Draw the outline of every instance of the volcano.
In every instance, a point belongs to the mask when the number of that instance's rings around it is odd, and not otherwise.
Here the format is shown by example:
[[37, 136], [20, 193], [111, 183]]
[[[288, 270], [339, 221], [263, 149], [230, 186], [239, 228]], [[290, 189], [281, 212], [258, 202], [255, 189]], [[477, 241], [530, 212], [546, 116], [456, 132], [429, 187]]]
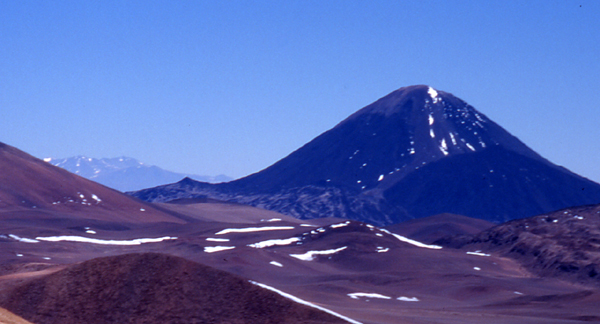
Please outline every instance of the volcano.
[[133, 195], [147, 201], [162, 202], [180, 198], [208, 197], [252, 205], [305, 219], [333, 216], [369, 222], [378, 225], [388, 225], [411, 219], [446, 213], [458, 214], [494, 222], [499, 222], [536, 215], [572, 206], [600, 203], [600, 185], [553, 164], [529, 148], [525, 144], [464, 101], [448, 93], [423, 85], [400, 88], [358, 111], [334, 127], [268, 168], [238, 180], [221, 184], [211, 184], [185, 179], [177, 183], [134, 192]]

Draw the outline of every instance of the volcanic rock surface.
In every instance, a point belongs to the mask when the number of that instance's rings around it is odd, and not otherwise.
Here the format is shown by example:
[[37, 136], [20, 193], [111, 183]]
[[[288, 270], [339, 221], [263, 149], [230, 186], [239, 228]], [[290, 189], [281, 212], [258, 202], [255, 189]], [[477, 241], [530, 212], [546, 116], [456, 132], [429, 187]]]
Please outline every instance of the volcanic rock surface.
[[28, 281], [15, 288], [0, 301], [2, 306], [37, 324], [63, 323], [68, 324], [88, 323], [92, 324], [119, 323], [343, 323], [347, 322], [328, 314], [296, 303], [229, 273], [180, 258], [162, 254], [144, 253], [101, 258], [83, 262], [46, 276]]
[[546, 160], [470, 105], [448, 93], [425, 86], [411, 86], [399, 89], [358, 111], [331, 129], [271, 166], [259, 172], [229, 183], [211, 184], [185, 179], [177, 183], [135, 192], [131, 194], [146, 201], [161, 202], [179, 198], [207, 197], [247, 204], [306, 219], [332, 216], [364, 221], [379, 225], [388, 225], [411, 219], [446, 213], [458, 214], [495, 222], [527, 217], [572, 206], [600, 203], [600, 186]]

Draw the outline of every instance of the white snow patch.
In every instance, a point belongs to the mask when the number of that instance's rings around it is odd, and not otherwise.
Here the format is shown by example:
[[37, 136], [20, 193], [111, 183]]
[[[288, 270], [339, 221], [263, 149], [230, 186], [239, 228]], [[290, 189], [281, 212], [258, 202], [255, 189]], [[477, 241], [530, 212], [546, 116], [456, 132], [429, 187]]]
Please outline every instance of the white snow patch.
[[448, 151], [448, 149], [445, 138], [443, 140], [442, 138], [440, 149], [441, 151], [445, 156], [449, 154]]
[[142, 238], [130, 240], [106, 240], [90, 238], [83, 237], [77, 236], [54, 236], [52, 237], [36, 237], [36, 240], [52, 242], [66, 241], [71, 242], [79, 242], [96, 244], [107, 245], [139, 245], [145, 243], [154, 243], [161, 242], [167, 240], [174, 240], [178, 237], [171, 237], [167, 236], [158, 238]]
[[457, 142], [455, 138], [453, 133], [449, 133], [451, 138], [451, 140], [454, 146], [455, 145], [456, 147], [457, 143]]
[[271, 261], [270, 264], [278, 267], [282, 267], [284, 266], [280, 263], [275, 261]]
[[303, 254], [290, 254], [290, 256], [304, 261], [313, 261], [316, 255], [327, 255], [336, 253], [341, 251], [347, 248], [347, 246], [345, 246], [340, 248], [321, 251], [309, 251]]
[[44, 260], [51, 260], [51, 258], [49, 257], [43, 257]]
[[144, 208], [140, 208], [140, 211], [144, 212], [146, 210]]
[[478, 113], [474, 113], [475, 117], [481, 122], [485, 122]]
[[441, 246], [433, 245], [429, 245], [419, 242], [391, 232], [385, 229], [381, 229], [379, 230], [388, 234], [392, 235], [402, 242], [408, 243], [414, 245], [418, 247], [433, 249], [442, 249], [442, 247]]
[[347, 294], [350, 298], [357, 299], [359, 299], [359, 297], [373, 298], [386, 299], [391, 299], [391, 297], [375, 293], [367, 293], [357, 292], [355, 293], [351, 293]]
[[514, 291], [514, 294], [521, 295], [523, 295], [523, 293], [516, 291]]
[[437, 91], [431, 87], [428, 88], [428, 93], [432, 99], [435, 99], [438, 95]]
[[473, 269], [477, 271], [480, 271], [482, 269], [479, 267], [474, 267]]
[[585, 218], [577, 215], [576, 216], [575, 214], [574, 218], [579, 220], [583, 220]]
[[206, 238], [206, 241], [217, 242], [226, 242], [230, 241], [230, 239], [222, 238]]
[[350, 221], [346, 221], [346, 222], [338, 224], [334, 224], [330, 225], [330, 227], [335, 229], [336, 228], [344, 227], [347, 226], [351, 223]]
[[401, 301], [412, 302], [417, 302], [420, 300], [416, 297], [412, 297], [408, 298], [410, 297], [400, 296], [402, 297], [398, 297], [397, 300]]
[[382, 237], [383, 235], [380, 233], [376, 233], [376, 236]]
[[433, 129], [430, 129], [430, 134], [431, 138], [435, 138], [435, 134]]
[[[16, 256], [19, 257], [23, 257], [23, 254], [17, 253]], [[46, 162], [48, 162], [47, 160]]]
[[362, 323], [337, 313], [330, 310], [317, 305], [311, 303], [289, 294], [281, 291], [277, 289], [264, 284], [249, 280], [249, 282], [260, 287], [274, 292], [297, 303], [318, 309], [332, 315], [342, 319], [350, 323], [355, 324], [362, 324]]
[[24, 238], [18, 236], [13, 234], [10, 234], [7, 236], [17, 241], [25, 243], [38, 243], [39, 241], [34, 239]]
[[212, 253], [227, 250], [233, 249], [236, 247], [234, 246], [216, 246], [212, 247], [206, 247], [204, 248], [204, 252], [208, 253]]
[[489, 257], [491, 255], [489, 254], [482, 253], [480, 250], [478, 250], [474, 252], [467, 252], [465, 253], [471, 255], [482, 256]]
[[317, 225], [305, 224], [300, 224], [301, 227], [317, 227]]
[[85, 231], [87, 232], [85, 233], [92, 234], [97, 234], [96, 231], [89, 229]]
[[552, 221], [554, 222], [552, 223], [557, 223], [558, 221], [558, 219], [556, 219]]
[[434, 119], [432, 115], [430, 113], [429, 116], [429, 125], [433, 125], [434, 121]]
[[97, 204], [98, 203], [102, 201], [97, 195], [93, 194], [91, 195], [92, 199], [96, 200]]
[[389, 248], [377, 247], [377, 252], [380, 253], [388, 252], [389, 250]]
[[291, 226], [268, 226], [264, 227], [260, 227], [238, 228], [230, 228], [224, 229], [214, 234], [217, 235], [221, 235], [229, 233], [240, 233], [257, 232], [264, 231], [285, 230], [290, 230], [295, 228]]
[[283, 239], [273, 239], [259, 242], [251, 244], [246, 245], [254, 248], [262, 248], [269, 247], [277, 245], [279, 246], [282, 245], [287, 245], [300, 241], [300, 238], [296, 237], [291, 237], [293, 238]]
[[261, 222], [273, 222], [282, 221], [282, 219], [280, 218], [273, 218], [269, 219], [266, 219], [268, 220], [262, 219], [261, 218]]
[[43, 160], [46, 162], [51, 162], [52, 160], [52, 158], [44, 158]]
[[384, 179], [384, 175], [382, 174], [381, 174], [378, 179], [378, 181], [382, 181]]
[[467, 143], [466, 144], [466, 145], [470, 150], [475, 151], [475, 149], [471, 144]]

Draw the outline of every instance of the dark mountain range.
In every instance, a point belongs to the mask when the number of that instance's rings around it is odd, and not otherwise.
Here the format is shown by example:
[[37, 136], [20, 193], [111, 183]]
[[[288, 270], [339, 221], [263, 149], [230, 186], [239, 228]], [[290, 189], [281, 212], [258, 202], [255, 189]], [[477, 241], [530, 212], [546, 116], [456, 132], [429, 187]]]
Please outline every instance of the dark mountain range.
[[214, 185], [185, 179], [177, 183], [131, 193], [142, 200], [158, 202], [181, 198], [208, 197], [248, 204], [306, 219], [332, 216], [365, 221], [379, 225], [387, 225], [411, 219], [445, 213], [453, 213], [495, 222], [527, 217], [571, 206], [600, 203], [600, 185], [549, 162], [470, 105], [448, 93], [425, 86], [410, 86], [395, 91], [357, 112], [283, 159], [262, 171], [232, 182]]
[[162, 185], [175, 182], [187, 177], [200, 181], [212, 183], [231, 181], [233, 179], [225, 175], [211, 176], [204, 176], [178, 173], [165, 170], [156, 166], [147, 165], [133, 158], [128, 157], [108, 158], [103, 158], [99, 159], [82, 156], [58, 159], [52, 158], [46, 158], [45, 161], [78, 175], [94, 181], [114, 189], [122, 191], [130, 191]]

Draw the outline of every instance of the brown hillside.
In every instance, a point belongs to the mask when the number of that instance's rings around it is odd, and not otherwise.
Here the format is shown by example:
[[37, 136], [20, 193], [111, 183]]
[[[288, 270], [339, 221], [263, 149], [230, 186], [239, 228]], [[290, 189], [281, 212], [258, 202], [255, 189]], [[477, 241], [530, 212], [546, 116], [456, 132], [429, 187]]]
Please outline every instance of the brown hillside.
[[29, 281], [15, 288], [2, 298], [0, 304], [7, 309], [37, 324], [56, 323], [66, 324], [75, 323], [97, 324], [112, 323], [345, 323], [340, 318], [298, 304], [250, 283], [246, 280], [219, 270], [177, 257], [152, 253], [144, 253], [94, 259], [70, 267], [45, 277]]

